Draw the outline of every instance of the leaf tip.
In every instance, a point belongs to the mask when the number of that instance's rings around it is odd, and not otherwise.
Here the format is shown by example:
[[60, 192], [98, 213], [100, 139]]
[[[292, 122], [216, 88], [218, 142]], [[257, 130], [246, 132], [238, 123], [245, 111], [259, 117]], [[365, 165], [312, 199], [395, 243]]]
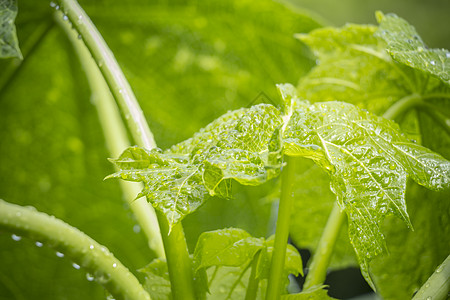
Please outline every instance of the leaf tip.
[[378, 23], [380, 23], [384, 20], [385, 16], [382, 11], [379, 10], [375, 12], [375, 16]]

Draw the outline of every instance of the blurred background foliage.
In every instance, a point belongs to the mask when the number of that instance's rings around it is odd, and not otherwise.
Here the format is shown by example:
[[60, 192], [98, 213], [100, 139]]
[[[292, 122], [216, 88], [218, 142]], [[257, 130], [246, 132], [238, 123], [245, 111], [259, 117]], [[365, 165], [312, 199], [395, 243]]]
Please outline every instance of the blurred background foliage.
[[[85, 1], [80, 2], [99, 29], [121, 65], [140, 102], [159, 146], [165, 148], [185, 139], [214, 119], [227, 111], [263, 102], [277, 104], [278, 100], [275, 84], [286, 82], [294, 83], [314, 65], [314, 59], [306, 47], [293, 37], [293, 33], [306, 32], [323, 25], [342, 25], [346, 22], [375, 23], [374, 11], [394, 12], [412, 22], [430, 46], [450, 48], [449, 2], [444, 0], [360, 1], [355, 0], [333, 1], [294, 0], [284, 3], [265, 0], [256, 2], [248, 0], [216, 1]], [[0, 61], [0, 198], [23, 205], [31, 205], [80, 229], [107, 247], [134, 273], [154, 258], [120, 192], [117, 182], [102, 179], [114, 170], [106, 159], [108, 155], [87, 84], [76, 56], [63, 32], [54, 22], [54, 11], [47, 1], [19, 0], [19, 12], [16, 25], [24, 60], [8, 59]], [[84, 271], [73, 268], [69, 260], [57, 257], [54, 251], [45, 246], [37, 247], [34, 241], [23, 239], [14, 242], [10, 233], [0, 231], [0, 299], [105, 299], [105, 292], [100, 285], [87, 280]], [[201, 231], [235, 226], [243, 228], [256, 236], [267, 236], [273, 229], [272, 194], [276, 181], [257, 188], [235, 187], [235, 200], [214, 199], [183, 222], [191, 252]]]

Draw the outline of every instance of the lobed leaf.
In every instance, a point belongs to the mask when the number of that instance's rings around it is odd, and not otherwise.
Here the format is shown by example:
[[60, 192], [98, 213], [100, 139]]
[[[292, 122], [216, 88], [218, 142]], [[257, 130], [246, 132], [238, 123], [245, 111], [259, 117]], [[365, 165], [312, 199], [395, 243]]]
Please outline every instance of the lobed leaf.
[[[256, 259], [256, 278], [260, 281], [265, 280], [269, 278], [270, 266], [273, 249], [273, 239], [268, 239], [251, 237], [247, 232], [241, 229], [230, 228], [203, 233], [198, 240], [194, 255], [194, 269], [197, 273], [203, 269], [207, 269], [213, 266], [220, 267], [240, 267], [242, 275], [249, 268], [252, 262]], [[292, 245], [288, 245], [285, 262], [284, 275], [286, 279], [286, 285], [288, 282], [288, 275], [292, 273], [297, 277], [299, 273], [303, 275], [302, 261], [298, 252]], [[213, 284], [210, 281], [209, 285]]]
[[404, 198], [407, 177], [410, 176], [420, 184], [432, 189], [441, 189], [450, 187], [450, 162], [440, 156], [421, 146], [408, 141], [400, 132], [398, 126], [393, 122], [373, 115], [350, 104], [337, 102], [324, 102], [298, 108], [293, 114], [284, 134], [285, 155], [309, 157], [331, 174], [331, 188], [336, 195], [341, 206], [347, 213], [349, 220], [349, 236], [357, 254], [363, 274], [368, 282], [373, 286], [368, 271], [368, 262], [383, 251], [385, 247], [383, 234], [380, 229], [380, 224], [386, 215], [394, 214], [411, 227]]
[[368, 25], [349, 24], [341, 28], [330, 27], [317, 29], [307, 34], [300, 34], [296, 37], [309, 46], [317, 58], [316, 65], [308, 74], [300, 79], [298, 89], [299, 96], [312, 102], [333, 101], [342, 101], [349, 102], [376, 113], [384, 111], [391, 105], [410, 91], [414, 89], [413, 84], [407, 75], [407, 71], [397, 67], [384, 49], [384, 43], [380, 43], [374, 35], [378, 27]]
[[207, 268], [213, 266], [229, 266], [238, 267], [247, 266], [251, 261], [255, 255], [264, 245], [264, 241], [263, 239], [251, 237], [247, 232], [241, 229], [233, 228], [226, 229], [218, 230], [203, 233], [199, 238], [194, 253], [194, 270], [197, 271], [202, 268]]
[[155, 259], [149, 264], [143, 268], [138, 271], [145, 274], [145, 280], [144, 287], [150, 295], [151, 299], [160, 300], [172, 300], [171, 285], [166, 261], [161, 259]]
[[409, 24], [403, 19], [394, 14], [389, 14], [385, 15], [381, 12], [377, 12], [376, 16], [379, 23], [379, 28], [375, 35], [385, 41], [387, 45], [386, 49], [393, 59], [403, 64], [413, 68], [435, 76], [450, 86], [450, 51], [443, 49], [429, 49], [417, 33], [414, 27]]
[[14, 24], [18, 9], [17, 8], [17, 0], [0, 0], [0, 58], [4, 58], [15, 57], [22, 59], [23, 58], [21, 52], [19, 48], [15, 25]]
[[316, 286], [309, 289], [308, 289], [296, 294], [282, 295], [281, 299], [284, 300], [290, 300], [288, 299], [297, 300], [329, 300], [336, 299], [331, 297], [327, 295], [327, 290], [324, 290], [325, 286]]
[[201, 172], [198, 165], [189, 164], [185, 156], [183, 155], [164, 154], [157, 150], [148, 150], [137, 147], [130, 147], [121, 154], [118, 159], [110, 160], [121, 170], [105, 178], [118, 178], [130, 181], [144, 182], [144, 188], [137, 197], [146, 196], [149, 202], [157, 209], [165, 215], [171, 225], [175, 224], [188, 214], [194, 211], [203, 204], [204, 199], [208, 197], [208, 192], [204, 186], [202, 180]]
[[155, 208], [163, 212], [172, 226], [197, 209], [211, 196], [216, 195], [228, 198], [231, 192], [231, 179], [247, 185], [258, 185], [270, 179], [278, 174], [281, 166], [280, 157], [270, 153], [269, 146], [273, 133], [282, 123], [279, 110], [270, 105], [262, 104], [246, 109], [242, 109], [228, 113], [201, 130], [192, 138], [173, 147], [164, 153], [154, 149], [150, 151], [137, 147], [130, 147], [122, 153], [119, 158], [110, 160], [121, 170], [105, 178], [120, 178], [126, 180], [143, 182], [145, 187], [139, 196], [146, 196]]

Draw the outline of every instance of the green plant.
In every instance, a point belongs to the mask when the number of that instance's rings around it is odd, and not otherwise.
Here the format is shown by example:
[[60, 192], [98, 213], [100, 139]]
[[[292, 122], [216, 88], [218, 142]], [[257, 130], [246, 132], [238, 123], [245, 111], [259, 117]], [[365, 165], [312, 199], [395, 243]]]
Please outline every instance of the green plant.
[[[144, 285], [101, 245], [78, 230], [48, 215], [2, 201], [0, 205], [0, 222], [2, 228], [13, 232], [15, 240], [25, 236], [51, 247], [72, 260], [77, 268], [83, 267], [116, 298], [135, 299], [227, 299], [327, 298], [324, 281], [328, 267], [353, 265], [356, 259], [367, 282], [385, 298], [410, 298], [423, 285], [415, 298], [445, 299], [448, 293], [448, 191], [450, 176], [448, 145], [449, 132], [448, 117], [450, 53], [446, 50], [428, 49], [412, 27], [398, 16], [377, 13], [379, 26], [348, 25], [341, 28], [318, 28], [319, 24], [304, 15], [302, 20], [310, 33], [296, 36], [317, 56], [316, 65], [301, 78], [297, 88], [289, 84], [277, 84], [281, 100], [277, 105], [260, 104], [231, 111], [221, 116], [186, 140], [163, 150], [156, 147], [152, 133], [129, 85], [110, 50], [81, 7], [74, 0], [63, 0], [51, 4], [57, 11], [57, 22], [64, 30], [79, 57], [94, 96], [99, 119], [117, 172], [106, 177], [144, 183], [138, 186], [121, 181], [123, 192], [140, 225], [156, 258], [141, 271], [146, 275]], [[268, 198], [280, 198], [275, 236], [257, 238], [239, 228], [220, 228], [202, 233], [190, 253], [181, 221], [213, 201], [235, 201], [232, 187], [239, 185], [258, 186], [270, 190]], [[15, 56], [21, 58], [13, 25], [16, 9], [15, 1], [0, 2], [2, 28], [0, 49], [3, 57]], [[288, 274], [303, 275], [302, 259], [296, 249], [287, 243], [289, 234], [297, 246], [313, 249], [314, 254], [302, 293], [286, 294]], [[17, 61], [11, 61], [3, 66], [2, 88], [7, 90], [9, 81], [19, 68]], [[413, 272], [409, 272], [410, 260], [427, 257]], [[414, 227], [417, 232], [410, 241], [402, 230]], [[434, 242], [418, 254], [416, 243]], [[326, 224], [314, 226], [304, 220], [325, 220]], [[201, 61], [207, 69], [215, 62], [207, 59]], [[393, 264], [389, 260], [398, 260], [401, 254], [406, 261]], [[23, 46], [24, 57], [34, 48]], [[130, 147], [127, 131], [137, 146]], [[349, 244], [354, 248], [356, 256], [345, 249]], [[308, 61], [308, 52], [302, 47], [304, 60]], [[50, 29], [44, 24], [38, 35]], [[393, 282], [393, 276], [399, 276], [402, 282]], [[341, 229], [348, 225], [348, 235]], [[121, 112], [127, 125], [122, 125]], [[445, 259], [432, 275], [428, 275]], [[76, 141], [71, 146], [79, 150]]]

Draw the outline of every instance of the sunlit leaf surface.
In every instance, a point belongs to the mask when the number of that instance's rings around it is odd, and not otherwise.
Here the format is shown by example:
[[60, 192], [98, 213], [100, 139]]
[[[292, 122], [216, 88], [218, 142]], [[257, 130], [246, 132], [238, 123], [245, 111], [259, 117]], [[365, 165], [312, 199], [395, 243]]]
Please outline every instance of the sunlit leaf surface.
[[413, 26], [409, 25], [404, 19], [400, 18], [394, 14], [389, 14], [385, 15], [381, 12], [377, 12], [377, 19], [380, 24], [376, 35], [385, 41], [387, 45], [387, 50], [394, 60], [406, 65], [437, 77], [450, 86], [450, 51], [443, 49], [429, 49], [418, 34]]

